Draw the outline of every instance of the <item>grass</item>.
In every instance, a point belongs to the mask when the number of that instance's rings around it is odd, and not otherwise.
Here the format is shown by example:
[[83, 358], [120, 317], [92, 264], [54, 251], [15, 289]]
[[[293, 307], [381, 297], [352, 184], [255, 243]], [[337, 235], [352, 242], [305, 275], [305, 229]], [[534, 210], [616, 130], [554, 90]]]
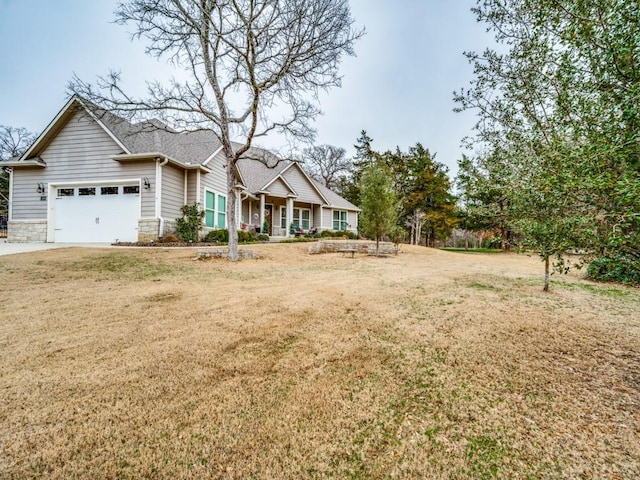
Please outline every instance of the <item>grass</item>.
[[541, 262], [523, 255], [472, 256], [415, 247], [383, 260], [365, 256], [347, 261], [337, 254], [307, 256], [305, 244], [255, 246], [261, 258], [232, 264], [224, 260], [194, 261], [195, 250], [131, 249], [64, 249], [0, 258], [0, 287], [4, 294], [0, 323], [0, 472], [1, 478], [510, 478], [638, 478], [640, 471], [640, 291], [628, 287], [593, 284], [576, 274], [552, 280], [552, 293], [542, 293]]

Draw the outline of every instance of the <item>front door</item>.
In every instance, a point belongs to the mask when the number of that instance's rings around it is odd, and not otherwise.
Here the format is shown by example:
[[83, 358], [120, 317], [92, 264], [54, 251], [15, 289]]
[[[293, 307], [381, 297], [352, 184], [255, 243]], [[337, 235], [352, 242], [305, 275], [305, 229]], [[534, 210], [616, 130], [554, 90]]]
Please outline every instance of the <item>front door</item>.
[[267, 225], [268, 231], [262, 233], [266, 233], [270, 235], [271, 235], [273, 231], [273, 226], [272, 222], [273, 214], [273, 206], [272, 204], [268, 204], [266, 205], [265, 206], [265, 222]]

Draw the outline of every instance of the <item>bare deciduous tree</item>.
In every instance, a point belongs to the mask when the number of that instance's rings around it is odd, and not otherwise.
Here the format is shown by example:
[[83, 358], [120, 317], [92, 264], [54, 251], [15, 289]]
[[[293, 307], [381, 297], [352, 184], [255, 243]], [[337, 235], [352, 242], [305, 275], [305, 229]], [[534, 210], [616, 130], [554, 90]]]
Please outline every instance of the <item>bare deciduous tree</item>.
[[[9, 160], [22, 154], [36, 139], [36, 135], [26, 129], [0, 125], [0, 161], [5, 160]], [[0, 214], [5, 214], [8, 208], [9, 183], [7, 172], [0, 168]]]
[[174, 79], [165, 85], [158, 81], [148, 82], [148, 94], [146, 99], [133, 98], [122, 90], [119, 73], [113, 72], [97, 81], [97, 89], [77, 78], [69, 85], [72, 91], [107, 109], [123, 114], [150, 114], [158, 116], [174, 128], [187, 129], [208, 129], [215, 133], [221, 144], [227, 163], [227, 213], [229, 233], [229, 258], [237, 261], [236, 175], [238, 159], [249, 151], [254, 139], [275, 131], [294, 138], [312, 139], [314, 132], [309, 123], [320, 113], [315, 102], [319, 90], [341, 85], [337, 68], [344, 54], [353, 55], [353, 44], [365, 32], [353, 28], [354, 23], [347, 0], [132, 0], [120, 4], [116, 12], [118, 24], [134, 24], [136, 30], [132, 37], [148, 39], [147, 53], [159, 58], [168, 58], [172, 64], [186, 72], [188, 80], [181, 81]]
[[350, 173], [352, 166], [352, 161], [346, 157], [346, 149], [326, 144], [325, 145], [315, 146], [307, 148], [303, 151], [303, 159], [308, 170], [313, 178], [332, 190], [338, 192], [342, 180]]
[[422, 229], [424, 226], [426, 218], [426, 213], [419, 209], [415, 209], [407, 219], [407, 225], [410, 229], [410, 244], [415, 245], [419, 245], [421, 240], [422, 233]]

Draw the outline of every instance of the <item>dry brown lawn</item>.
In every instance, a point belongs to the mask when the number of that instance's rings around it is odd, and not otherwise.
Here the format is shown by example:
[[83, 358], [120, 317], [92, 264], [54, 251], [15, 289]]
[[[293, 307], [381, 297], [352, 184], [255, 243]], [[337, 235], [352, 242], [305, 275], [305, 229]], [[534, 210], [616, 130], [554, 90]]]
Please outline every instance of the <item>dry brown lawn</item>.
[[327, 478], [567, 478], [640, 479], [640, 290], [588, 282], [579, 274], [553, 278], [551, 294], [541, 292], [541, 262], [527, 256], [467, 254], [408, 247], [398, 257], [344, 259], [338, 254], [307, 256], [304, 244], [254, 246], [263, 258], [232, 264], [224, 260], [194, 261], [193, 250], [117, 249], [66, 249], [0, 257], [0, 478], [249, 478], [272, 479]]

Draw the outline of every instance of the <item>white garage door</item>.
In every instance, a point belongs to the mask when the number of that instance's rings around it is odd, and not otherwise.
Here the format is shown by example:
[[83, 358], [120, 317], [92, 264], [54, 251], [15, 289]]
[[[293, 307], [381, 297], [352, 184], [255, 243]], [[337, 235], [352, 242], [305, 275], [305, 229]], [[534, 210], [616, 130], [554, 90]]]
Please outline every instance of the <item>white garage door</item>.
[[61, 186], [56, 188], [55, 205], [55, 225], [54, 242], [73, 242], [86, 243], [93, 242], [138, 241], [138, 223], [140, 208], [140, 196], [139, 185], [114, 185], [81, 186]]

